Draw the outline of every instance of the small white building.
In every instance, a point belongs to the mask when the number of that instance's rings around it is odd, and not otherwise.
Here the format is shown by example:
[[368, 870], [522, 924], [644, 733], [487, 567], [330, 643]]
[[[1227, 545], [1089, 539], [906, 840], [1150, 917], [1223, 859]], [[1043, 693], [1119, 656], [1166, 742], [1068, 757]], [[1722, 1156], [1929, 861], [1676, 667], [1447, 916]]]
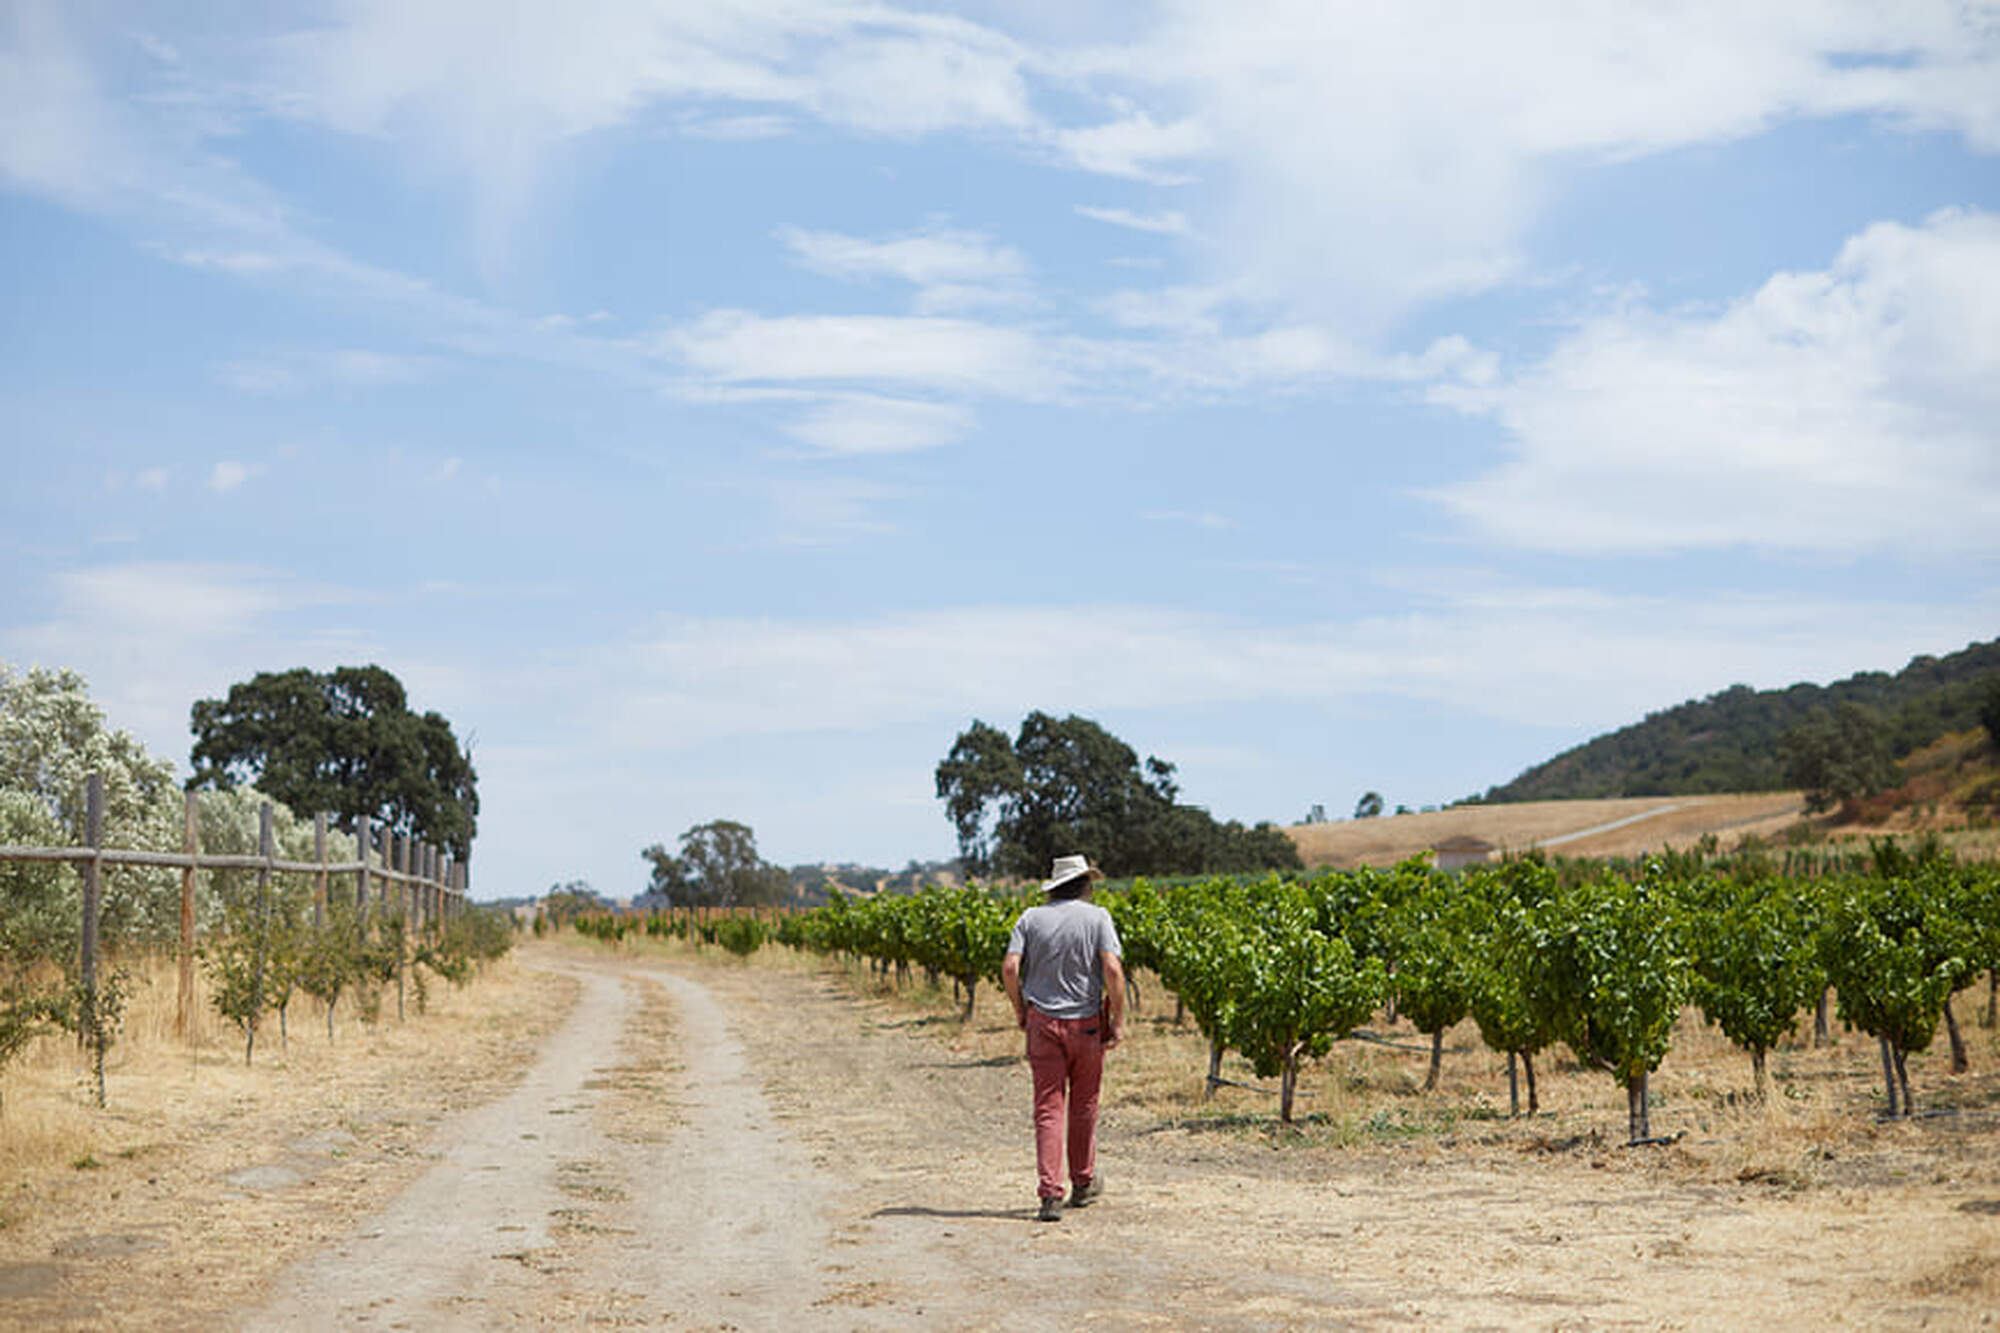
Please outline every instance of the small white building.
[[1497, 849], [1493, 844], [1473, 836], [1458, 836], [1435, 844], [1432, 849], [1437, 867], [1448, 872], [1468, 865], [1488, 863]]

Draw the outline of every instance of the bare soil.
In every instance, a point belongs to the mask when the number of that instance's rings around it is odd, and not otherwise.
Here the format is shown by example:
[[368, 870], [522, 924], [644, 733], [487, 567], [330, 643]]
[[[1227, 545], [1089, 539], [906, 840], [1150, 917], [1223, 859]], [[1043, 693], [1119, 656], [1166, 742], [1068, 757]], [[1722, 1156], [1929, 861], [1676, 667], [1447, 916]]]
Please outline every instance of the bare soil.
[[1777, 1106], [1744, 1109], [1747, 1062], [1696, 1028], [1657, 1077], [1656, 1129], [1686, 1136], [1668, 1148], [1619, 1147], [1624, 1095], [1606, 1078], [1547, 1060], [1539, 1119], [1500, 1118], [1501, 1068], [1466, 1032], [1451, 1033], [1443, 1092], [1415, 1092], [1424, 1056], [1391, 1046], [1344, 1043], [1306, 1081], [1307, 1123], [1280, 1130], [1260, 1093], [1230, 1089], [1202, 1100], [1200, 1044], [1149, 991], [1128, 1044], [1110, 1057], [1102, 1141], [1105, 1198], [1055, 1224], [1036, 1224], [1027, 1071], [1003, 1004], [988, 995], [961, 1027], [948, 994], [877, 987], [855, 972], [767, 949], [748, 963], [646, 945], [611, 951], [568, 941], [525, 948], [513, 997], [494, 1000], [500, 1026], [473, 1057], [465, 1032], [428, 1067], [396, 1064], [213, 1127], [232, 1138], [254, 1124], [258, 1150], [222, 1152], [209, 1137], [160, 1130], [155, 1147], [88, 1173], [90, 1187], [41, 1196], [0, 1235], [0, 1325], [11, 1327], [476, 1328], [624, 1326], [689, 1329], [1288, 1328], [1984, 1327], [2000, 1308], [2000, 1040], [1974, 1027], [1974, 1074], [1951, 1081], [1933, 1052], [1911, 1069], [1923, 1105], [1957, 1113], [1909, 1123], [1873, 1122], [1866, 1046], [1776, 1053]]

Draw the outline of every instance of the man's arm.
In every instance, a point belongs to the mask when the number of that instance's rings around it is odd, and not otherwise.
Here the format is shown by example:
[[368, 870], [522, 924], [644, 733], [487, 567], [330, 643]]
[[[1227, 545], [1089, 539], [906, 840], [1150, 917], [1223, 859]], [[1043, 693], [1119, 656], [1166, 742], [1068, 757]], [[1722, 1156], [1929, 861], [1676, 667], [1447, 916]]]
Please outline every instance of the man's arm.
[[1116, 1046], [1123, 1040], [1124, 1008], [1126, 996], [1124, 973], [1119, 955], [1104, 949], [1100, 954], [1108, 1019], [1108, 1029], [1103, 1043], [1107, 1048]]
[[1018, 1027], [1025, 1029], [1027, 1022], [1027, 1006], [1021, 989], [1020, 970], [1021, 954], [1010, 952], [1004, 956], [1002, 972], [1003, 987], [1014, 1010]]

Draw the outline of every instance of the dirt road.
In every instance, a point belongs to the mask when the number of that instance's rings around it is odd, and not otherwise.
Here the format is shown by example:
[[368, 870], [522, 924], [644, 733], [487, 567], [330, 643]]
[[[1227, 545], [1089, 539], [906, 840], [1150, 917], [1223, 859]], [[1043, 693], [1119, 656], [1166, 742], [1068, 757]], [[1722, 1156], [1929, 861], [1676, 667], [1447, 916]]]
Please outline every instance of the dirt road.
[[609, 1325], [703, 1329], [1535, 1327], [1736, 1327], [1774, 1320], [1830, 1326], [1979, 1326], [1990, 1314], [2000, 1236], [1991, 1168], [1941, 1192], [1930, 1182], [1794, 1194], [1678, 1174], [1669, 1159], [1601, 1152], [1274, 1151], [1259, 1133], [1195, 1130], [1121, 1112], [1114, 1092], [1105, 1127], [1106, 1200], [1055, 1225], [1034, 1225], [1025, 1066], [1010, 1054], [980, 1056], [959, 1040], [955, 1023], [853, 998], [839, 981], [809, 971], [579, 958], [565, 964], [584, 984], [576, 1011], [518, 1091], [445, 1127], [443, 1155], [426, 1177], [354, 1236], [270, 1284], [281, 1296], [244, 1327], [490, 1328]]

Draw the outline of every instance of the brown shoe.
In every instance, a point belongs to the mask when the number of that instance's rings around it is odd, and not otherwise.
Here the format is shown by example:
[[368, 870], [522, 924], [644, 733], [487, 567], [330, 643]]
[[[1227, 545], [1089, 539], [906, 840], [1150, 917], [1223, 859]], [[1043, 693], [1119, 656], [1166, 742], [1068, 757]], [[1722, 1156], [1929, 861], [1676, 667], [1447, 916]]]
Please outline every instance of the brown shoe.
[[1060, 1196], [1049, 1196], [1040, 1198], [1040, 1205], [1036, 1220], [1040, 1222], [1058, 1222], [1062, 1219], [1063, 1202]]
[[1103, 1189], [1101, 1172], [1082, 1183], [1074, 1184], [1068, 1202], [1068, 1207], [1079, 1208], [1087, 1206], [1101, 1196]]

